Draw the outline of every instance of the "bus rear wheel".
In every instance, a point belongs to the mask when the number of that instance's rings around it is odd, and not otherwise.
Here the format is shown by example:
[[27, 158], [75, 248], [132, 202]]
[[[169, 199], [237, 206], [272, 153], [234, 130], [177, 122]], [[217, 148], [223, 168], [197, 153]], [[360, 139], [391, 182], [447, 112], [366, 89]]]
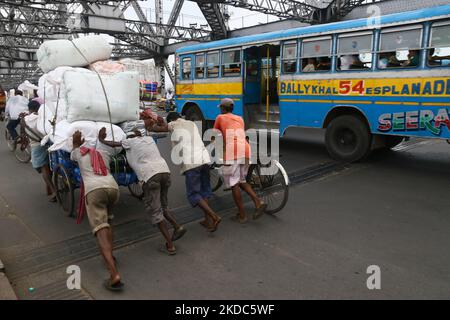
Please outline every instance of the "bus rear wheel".
[[371, 145], [371, 135], [368, 127], [364, 121], [360, 117], [352, 115], [344, 115], [336, 118], [331, 121], [326, 130], [325, 140], [327, 149], [330, 154], [335, 160], [352, 162], [361, 160], [369, 154]]

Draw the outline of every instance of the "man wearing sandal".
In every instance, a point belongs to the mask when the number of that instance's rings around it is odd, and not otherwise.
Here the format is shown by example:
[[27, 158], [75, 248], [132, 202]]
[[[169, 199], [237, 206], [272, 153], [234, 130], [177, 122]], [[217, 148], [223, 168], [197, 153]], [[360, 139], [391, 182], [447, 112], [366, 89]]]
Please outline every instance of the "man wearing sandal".
[[255, 205], [255, 211], [252, 219], [257, 219], [262, 216], [267, 206], [256, 194], [250, 185], [246, 181], [250, 159], [250, 145], [246, 139], [244, 122], [241, 117], [233, 114], [234, 102], [232, 99], [226, 98], [221, 100], [219, 107], [222, 113], [217, 117], [213, 128], [220, 131], [223, 140], [224, 152], [223, 154], [224, 164], [221, 169], [224, 182], [227, 187], [232, 189], [232, 195], [239, 211], [233, 220], [243, 223], [247, 223], [247, 218], [243, 203], [240, 189], [246, 192], [251, 198]]
[[213, 210], [209, 205], [208, 200], [213, 194], [211, 189], [209, 171], [210, 156], [204, 144], [201, 136], [196, 125], [193, 121], [185, 120], [176, 112], [170, 112], [167, 117], [167, 124], [161, 124], [152, 130], [162, 132], [167, 131], [171, 132], [171, 140], [173, 145], [172, 152], [172, 160], [177, 164], [181, 165], [181, 174], [185, 176], [186, 190], [187, 197], [192, 207], [200, 207], [204, 213], [205, 218], [201, 225], [205, 227], [208, 232], [216, 232], [221, 219]]
[[113, 255], [113, 234], [108, 220], [111, 208], [119, 201], [119, 188], [109, 169], [110, 157], [106, 152], [100, 152], [94, 148], [82, 146], [85, 141], [80, 131], [76, 131], [73, 135], [73, 149], [71, 153], [71, 160], [77, 162], [79, 166], [82, 179], [82, 184], [80, 190], [80, 202], [77, 223], [81, 222], [85, 210], [93, 233], [96, 237], [102, 255], [110, 273], [110, 277], [104, 281], [105, 288], [111, 291], [121, 291], [124, 285], [121, 281], [121, 277], [117, 269], [115, 259]]
[[[106, 141], [106, 128], [102, 128], [99, 133], [99, 141], [102, 143], [111, 147], [122, 147], [126, 150], [127, 160], [130, 166], [134, 171], [140, 181], [144, 182], [142, 187], [144, 193], [143, 200], [145, 209], [151, 217], [152, 224], [157, 226], [164, 237], [166, 241], [163, 250], [170, 255], [176, 254], [176, 249], [173, 243], [184, 235], [186, 231], [184, 227], [178, 224], [175, 219], [170, 213], [168, 209], [168, 191], [171, 183], [170, 176], [170, 170], [166, 162], [162, 157], [154, 140], [151, 136], [143, 136], [137, 128], [127, 133], [127, 138], [120, 142]], [[174, 229], [172, 236], [170, 236], [166, 221], [167, 220], [173, 225]]]

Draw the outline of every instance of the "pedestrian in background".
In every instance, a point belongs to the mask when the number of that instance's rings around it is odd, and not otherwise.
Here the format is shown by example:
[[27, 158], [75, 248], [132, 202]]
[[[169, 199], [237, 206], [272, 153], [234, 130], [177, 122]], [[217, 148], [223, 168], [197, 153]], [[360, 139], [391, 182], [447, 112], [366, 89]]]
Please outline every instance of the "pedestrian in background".
[[6, 104], [5, 113], [9, 120], [7, 126], [6, 126], [13, 141], [17, 139], [18, 135], [16, 129], [16, 128], [20, 123], [20, 114], [28, 112], [28, 99], [24, 97], [22, 91], [18, 90], [15, 90], [15, 96], [9, 98]]
[[31, 159], [32, 167], [42, 176], [46, 186], [46, 191], [50, 202], [56, 202], [56, 189], [51, 178], [51, 171], [49, 165], [48, 145], [41, 146], [41, 141], [43, 137], [37, 129], [38, 113], [40, 106], [38, 101], [33, 100], [28, 103], [29, 114], [24, 117], [23, 125], [28, 138], [30, 142], [31, 152]]

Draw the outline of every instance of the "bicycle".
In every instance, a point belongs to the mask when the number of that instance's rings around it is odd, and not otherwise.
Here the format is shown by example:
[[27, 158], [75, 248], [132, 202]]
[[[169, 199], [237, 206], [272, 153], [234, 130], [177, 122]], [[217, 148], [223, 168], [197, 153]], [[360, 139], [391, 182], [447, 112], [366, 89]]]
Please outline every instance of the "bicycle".
[[9, 150], [9, 151], [14, 152], [16, 147], [15, 141], [14, 140], [10, 134], [9, 130], [6, 127], [9, 121], [9, 119], [6, 115], [4, 118], [5, 124], [5, 132], [4, 134], [6, 143]]
[[27, 134], [25, 130], [24, 118], [22, 114], [21, 119], [20, 127], [19, 131], [19, 135], [16, 139], [16, 147], [14, 152], [17, 160], [22, 163], [27, 163], [31, 161], [31, 148], [30, 139]]
[[[19, 134], [16, 139], [13, 139], [9, 132], [9, 130], [5, 127], [5, 139], [7, 143], [8, 149], [13, 152], [17, 160], [22, 163], [26, 163], [30, 162], [31, 158], [31, 152], [30, 141], [25, 131], [25, 127], [23, 124], [19, 124]], [[7, 124], [10, 118], [5, 118]], [[21, 122], [24, 121], [22, 116], [21, 118]]]
[[[288, 200], [289, 194], [289, 178], [284, 168], [278, 160], [272, 160], [267, 164], [262, 164], [259, 159], [258, 159], [256, 164], [250, 164], [246, 180], [251, 186], [259, 198], [261, 198], [267, 205], [265, 213], [273, 215], [281, 211], [285, 206]], [[222, 165], [214, 163], [210, 167], [210, 181], [213, 192], [216, 192], [223, 184], [222, 176], [219, 171]], [[263, 174], [265, 170], [270, 171], [275, 170], [277, 171], [273, 173]], [[224, 191], [228, 191], [232, 189], [224, 189]]]

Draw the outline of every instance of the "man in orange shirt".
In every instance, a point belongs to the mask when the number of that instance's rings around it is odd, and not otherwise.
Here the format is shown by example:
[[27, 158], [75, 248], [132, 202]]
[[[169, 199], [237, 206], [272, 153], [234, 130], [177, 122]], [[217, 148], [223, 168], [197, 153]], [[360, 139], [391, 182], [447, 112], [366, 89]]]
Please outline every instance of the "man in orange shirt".
[[226, 98], [221, 100], [220, 106], [221, 114], [215, 119], [214, 129], [219, 130], [222, 134], [224, 149], [224, 164], [222, 168], [222, 176], [227, 187], [232, 189], [232, 194], [239, 211], [239, 215], [234, 218], [241, 223], [247, 222], [247, 218], [245, 212], [240, 189], [244, 190], [253, 200], [256, 209], [253, 218], [256, 219], [262, 216], [267, 206], [256, 194], [250, 185], [246, 181], [249, 165], [251, 152], [249, 143], [246, 138], [244, 121], [241, 117], [233, 114], [234, 102], [232, 99]]

